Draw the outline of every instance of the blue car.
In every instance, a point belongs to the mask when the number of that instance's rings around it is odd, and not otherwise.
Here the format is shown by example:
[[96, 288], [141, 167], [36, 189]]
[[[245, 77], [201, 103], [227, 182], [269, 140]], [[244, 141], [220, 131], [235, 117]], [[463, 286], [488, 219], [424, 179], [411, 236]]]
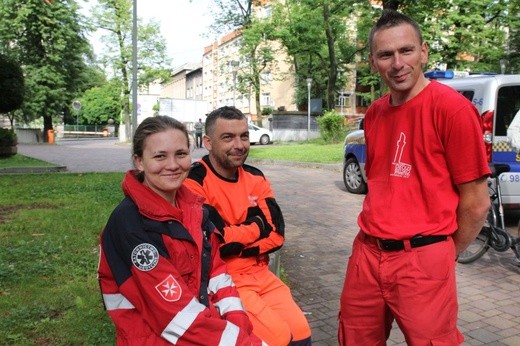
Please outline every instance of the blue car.
[[350, 132], [346, 137], [344, 144], [343, 176], [343, 180], [347, 190], [351, 193], [360, 194], [365, 194], [367, 191], [366, 177], [364, 167], [366, 156], [364, 131], [361, 129]]

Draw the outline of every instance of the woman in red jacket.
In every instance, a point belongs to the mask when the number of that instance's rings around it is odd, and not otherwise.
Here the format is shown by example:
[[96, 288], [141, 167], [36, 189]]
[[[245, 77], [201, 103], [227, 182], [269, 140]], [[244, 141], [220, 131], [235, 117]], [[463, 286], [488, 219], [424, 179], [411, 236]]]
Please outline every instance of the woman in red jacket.
[[188, 134], [184, 125], [172, 118], [159, 116], [145, 119], [136, 130], [133, 141], [133, 158], [135, 169], [126, 173], [122, 185], [125, 198], [113, 211], [101, 235], [101, 246], [98, 274], [105, 307], [117, 328], [117, 345], [260, 345], [261, 341], [252, 334], [252, 327], [239, 298], [234, 284], [219, 256], [219, 235], [202, 206], [203, 199], [182, 186], [191, 165]]

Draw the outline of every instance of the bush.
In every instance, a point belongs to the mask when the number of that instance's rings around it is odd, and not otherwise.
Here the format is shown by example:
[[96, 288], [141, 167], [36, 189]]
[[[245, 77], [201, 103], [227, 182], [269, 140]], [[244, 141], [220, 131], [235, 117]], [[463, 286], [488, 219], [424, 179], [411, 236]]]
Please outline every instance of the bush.
[[0, 146], [16, 146], [17, 144], [17, 137], [15, 132], [11, 129], [4, 128], [0, 128]]
[[269, 115], [273, 113], [274, 109], [271, 107], [264, 107], [261, 112], [261, 115]]
[[325, 142], [331, 143], [335, 143], [339, 141], [343, 140], [345, 133], [348, 129], [344, 124], [344, 117], [336, 112], [337, 111], [331, 110], [333, 111], [326, 111], [323, 116], [319, 117], [316, 119], [320, 129], [320, 133], [322, 138]]

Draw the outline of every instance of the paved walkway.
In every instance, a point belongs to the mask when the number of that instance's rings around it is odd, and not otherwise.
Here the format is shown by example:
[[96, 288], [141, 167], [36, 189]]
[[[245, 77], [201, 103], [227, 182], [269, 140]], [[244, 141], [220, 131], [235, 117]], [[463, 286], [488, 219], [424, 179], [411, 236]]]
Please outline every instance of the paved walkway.
[[[285, 217], [286, 225], [286, 243], [281, 253], [281, 261], [296, 300], [307, 314], [313, 331], [314, 346], [326, 346], [337, 345], [336, 333], [337, 325], [336, 319], [347, 260], [350, 254], [352, 241], [357, 231], [356, 218], [361, 208], [363, 197], [346, 192], [340, 171], [336, 166], [321, 168], [280, 165], [265, 163], [255, 163], [270, 179]], [[509, 264], [513, 252], [497, 253], [491, 249], [485, 256], [473, 264], [457, 266], [460, 308], [459, 326], [466, 339], [465, 345], [520, 345], [520, 269]], [[107, 141], [54, 144], [52, 145], [19, 145], [18, 150], [22, 154], [67, 166], [70, 171], [123, 171], [129, 167], [130, 146]], [[405, 345], [404, 338], [396, 326], [391, 334], [388, 345]], [[197, 149], [192, 157], [199, 157], [205, 153], [205, 149]], [[513, 215], [508, 218], [511, 227], [518, 219]]]

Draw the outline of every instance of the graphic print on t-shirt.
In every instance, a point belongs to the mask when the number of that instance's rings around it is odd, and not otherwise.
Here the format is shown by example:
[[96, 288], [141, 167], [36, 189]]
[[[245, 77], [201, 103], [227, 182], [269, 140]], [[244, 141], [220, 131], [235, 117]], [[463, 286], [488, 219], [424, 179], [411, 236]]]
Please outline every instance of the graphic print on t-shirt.
[[406, 163], [401, 162], [402, 155], [406, 144], [406, 135], [401, 131], [399, 139], [396, 144], [396, 149], [393, 162], [392, 164], [393, 168], [393, 173], [392, 171], [391, 176], [406, 178], [410, 176], [411, 169], [411, 165]]

